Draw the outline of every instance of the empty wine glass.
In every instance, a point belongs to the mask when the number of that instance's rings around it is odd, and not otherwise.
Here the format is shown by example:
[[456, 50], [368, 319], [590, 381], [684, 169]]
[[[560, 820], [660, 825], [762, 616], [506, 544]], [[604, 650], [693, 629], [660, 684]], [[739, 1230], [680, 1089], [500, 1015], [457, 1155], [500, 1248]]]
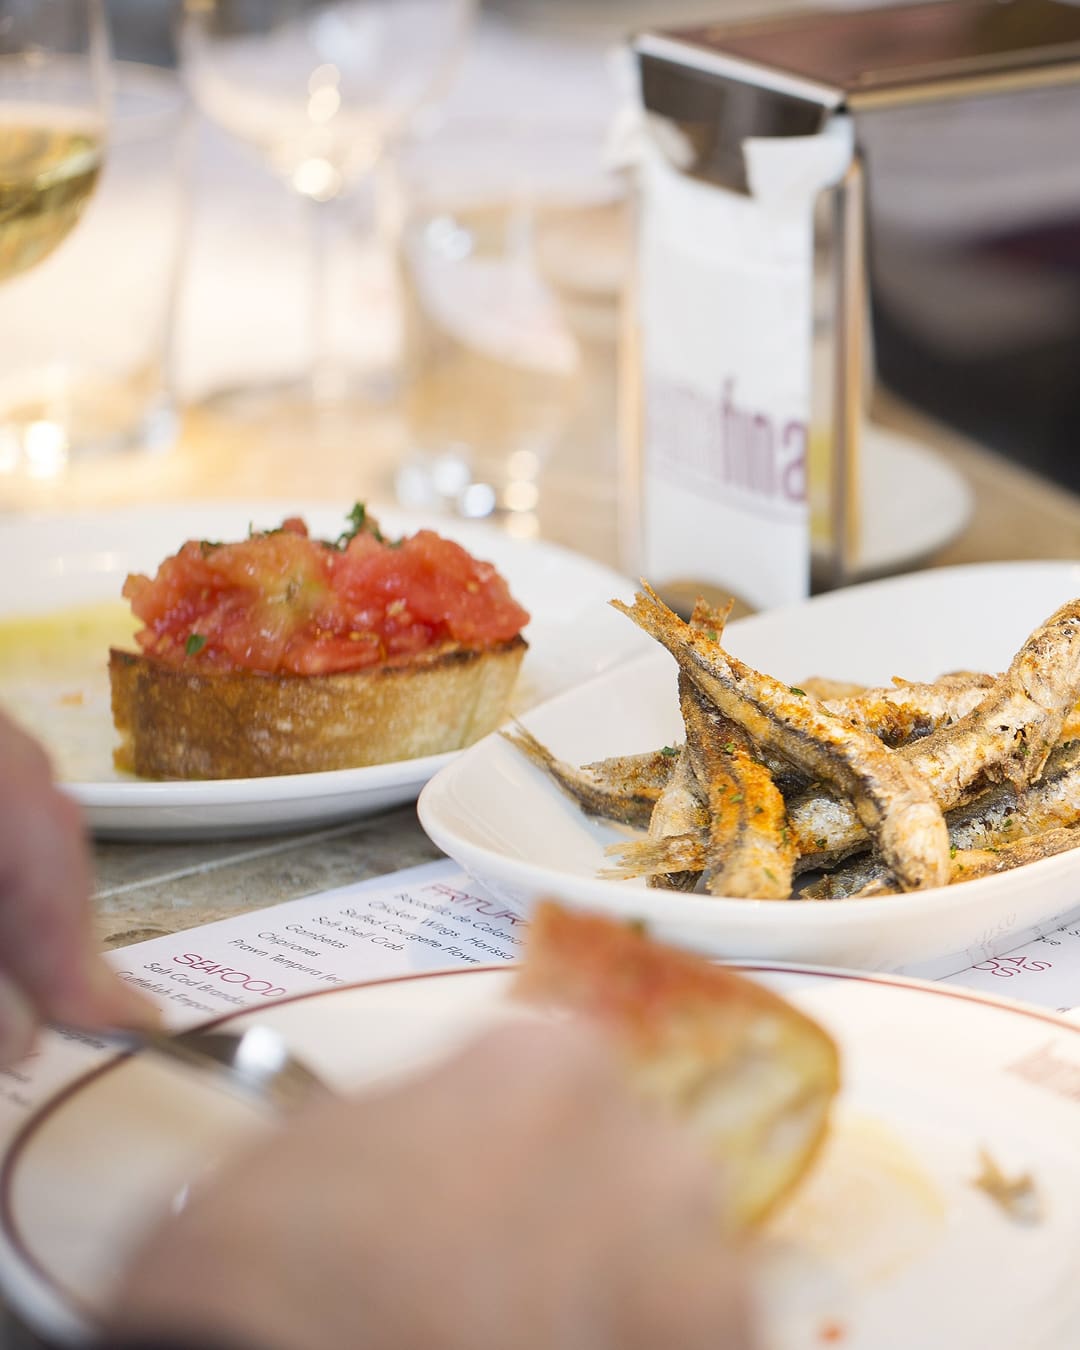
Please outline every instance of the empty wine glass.
[[449, 77], [471, 15], [473, 0], [186, 0], [181, 36], [182, 59], [194, 100], [212, 121], [258, 151], [289, 188], [312, 204], [313, 237], [309, 395], [318, 402], [344, 394], [348, 377], [334, 365], [329, 335], [327, 266], [331, 207], [371, 177], [387, 144], [423, 104], [438, 96]]
[[62, 242], [77, 221], [99, 176], [105, 139], [108, 56], [102, 0], [6, 0], [0, 10], [0, 281], [16, 276], [47, 257]]

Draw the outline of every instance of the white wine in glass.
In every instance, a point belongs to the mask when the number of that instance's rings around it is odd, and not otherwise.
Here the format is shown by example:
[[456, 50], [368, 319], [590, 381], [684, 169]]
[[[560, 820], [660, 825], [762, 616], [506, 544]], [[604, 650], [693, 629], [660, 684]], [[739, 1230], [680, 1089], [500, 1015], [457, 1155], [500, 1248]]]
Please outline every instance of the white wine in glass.
[[52, 253], [75, 225], [99, 177], [105, 139], [107, 84], [107, 49], [101, 0], [5, 0], [0, 28], [0, 282], [24, 272]]
[[312, 273], [310, 367], [305, 392], [317, 402], [339, 397], [348, 383], [333, 359], [328, 331], [327, 225], [334, 205], [371, 177], [387, 145], [421, 106], [439, 96], [453, 69], [472, 14], [473, 0], [185, 0], [181, 47], [184, 71], [195, 102], [209, 119], [255, 150], [292, 191], [312, 204]]

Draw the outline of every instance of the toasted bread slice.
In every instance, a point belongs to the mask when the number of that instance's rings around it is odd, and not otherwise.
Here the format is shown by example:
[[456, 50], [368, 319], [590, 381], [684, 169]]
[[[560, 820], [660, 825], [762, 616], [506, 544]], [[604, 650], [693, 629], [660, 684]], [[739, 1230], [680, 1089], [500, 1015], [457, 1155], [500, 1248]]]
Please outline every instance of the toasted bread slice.
[[141, 654], [111, 648], [109, 666], [114, 723], [122, 739], [113, 756], [118, 768], [144, 777], [162, 779], [212, 779], [254, 777], [333, 770], [397, 761], [460, 749], [493, 730], [505, 717], [511, 691], [527, 644], [520, 636], [504, 643], [478, 650], [455, 648], [349, 673], [303, 676], [232, 672], [191, 673]]
[[576, 914], [546, 902], [535, 911], [515, 992], [519, 997], [593, 1017], [614, 1036], [626, 1059], [630, 1083], [640, 1096], [685, 1123], [700, 1137], [718, 1165], [720, 1211], [732, 1230], [741, 1230], [760, 1221], [807, 1171], [826, 1134], [831, 1103], [839, 1087], [839, 1058], [835, 1043], [820, 1026], [766, 987], [706, 960], [653, 942], [640, 928], [599, 916]]

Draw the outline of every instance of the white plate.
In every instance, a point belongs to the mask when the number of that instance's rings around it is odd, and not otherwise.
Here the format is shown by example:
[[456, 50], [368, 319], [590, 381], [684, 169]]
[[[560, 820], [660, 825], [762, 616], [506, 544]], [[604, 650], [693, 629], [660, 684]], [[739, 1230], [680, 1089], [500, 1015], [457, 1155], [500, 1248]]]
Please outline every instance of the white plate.
[[[35, 684], [34, 726], [62, 759], [75, 741], [80, 754], [68, 789], [84, 807], [91, 828], [102, 837], [201, 837], [325, 824], [411, 801], [432, 774], [453, 757], [447, 754], [361, 769], [257, 779], [196, 782], [138, 781], [112, 768], [113, 739], [104, 652], [100, 668], [86, 671], [79, 706], [71, 706], [69, 677], [52, 687], [47, 670]], [[347, 506], [288, 502], [267, 502], [249, 505], [210, 503], [25, 520], [0, 526], [0, 572], [10, 580], [0, 604], [0, 617], [27, 615], [117, 598], [128, 571], [151, 571], [188, 538], [243, 538], [251, 525], [274, 526], [287, 514], [303, 514], [314, 536], [335, 537], [344, 529]], [[514, 540], [493, 527], [375, 509], [386, 532], [397, 536], [427, 526], [458, 540], [475, 555], [493, 561], [533, 617], [525, 632], [530, 644], [515, 697], [515, 709], [527, 708], [643, 649], [605, 601], [628, 592], [627, 582], [609, 569], [555, 545]]]
[[[909, 1350], [916, 1346], [969, 1350], [1058, 1350], [1073, 1343], [1078, 1307], [1075, 1254], [1080, 1248], [1080, 1105], [1068, 1088], [1080, 1073], [1080, 1029], [1033, 1010], [931, 985], [800, 969], [753, 972], [823, 1022], [841, 1044], [844, 1085], [828, 1147], [808, 1183], [763, 1234], [758, 1251], [768, 1350], [819, 1350], [831, 1325], [842, 1330], [844, 1350]], [[170, 1065], [136, 1058], [98, 1072], [43, 1109], [23, 1130], [0, 1176], [0, 1271], [8, 1298], [37, 1331], [66, 1338], [92, 1325], [138, 1232], [230, 1147], [260, 1125], [253, 1109]], [[359, 1088], [423, 1063], [502, 1014], [507, 971], [426, 976], [322, 993], [233, 1019], [275, 1025], [330, 1081]], [[1041, 1222], [1027, 1227], [1009, 1218], [973, 1182], [983, 1147], [1009, 1176], [1029, 1171], [1046, 1210]], [[333, 1185], [312, 1159], [312, 1186]], [[987, 1283], [1008, 1270], [1007, 1291]], [[482, 1152], [464, 1166], [483, 1167]]]
[[860, 492], [861, 506], [861, 530], [855, 570], [859, 578], [868, 578], [914, 564], [945, 545], [963, 529], [971, 515], [973, 500], [967, 481], [928, 446], [894, 431], [870, 423], [863, 428]]
[[[588, 818], [508, 742], [494, 735], [472, 747], [428, 784], [417, 804], [421, 822], [432, 840], [504, 901], [523, 913], [543, 894], [649, 922], [660, 935], [718, 956], [804, 961], [880, 970], [937, 961], [933, 974], [945, 974], [1016, 944], [1016, 934], [1065, 918], [1080, 905], [1080, 849], [1012, 871], [947, 888], [882, 899], [786, 903], [712, 898], [645, 888], [643, 883], [601, 879], [605, 847], [627, 832]], [[1080, 594], [1080, 564], [1020, 563], [940, 569], [858, 586], [734, 623], [725, 632], [731, 652], [758, 668], [793, 683], [814, 674], [884, 684], [894, 675], [926, 680], [952, 668], [1003, 670], [1031, 630], [1064, 601]], [[530, 713], [525, 723], [557, 756], [575, 763], [655, 748], [682, 738], [673, 660], [658, 647], [638, 660], [607, 673]]]

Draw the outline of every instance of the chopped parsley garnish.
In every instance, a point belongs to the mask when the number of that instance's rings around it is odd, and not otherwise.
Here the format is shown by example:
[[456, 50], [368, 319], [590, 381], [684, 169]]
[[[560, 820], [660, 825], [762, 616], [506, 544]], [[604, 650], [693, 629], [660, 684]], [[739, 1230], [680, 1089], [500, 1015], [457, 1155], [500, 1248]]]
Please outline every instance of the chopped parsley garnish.
[[380, 543], [389, 543], [381, 532], [374, 518], [368, 516], [366, 504], [357, 501], [348, 514], [349, 527], [339, 535], [334, 544], [337, 549], [344, 550], [352, 540], [362, 533], [370, 534]]
[[197, 654], [205, 647], [208, 640], [206, 636], [196, 633], [191, 633], [187, 639], [185, 645], [185, 654], [188, 656], [193, 656]]
[[706, 630], [706, 636], [713, 642], [718, 642], [718, 632], [714, 629]]
[[665, 745], [660, 752], [663, 756], [671, 758], [677, 756], [678, 752], [676, 748], [669, 745]]
[[789, 690], [792, 694], [803, 697], [807, 697], [804, 689], [790, 685]]
[[732, 741], [730, 741], [725, 744], [724, 748], [725, 752], [729, 754], [733, 754], [735, 750], [735, 743]]

